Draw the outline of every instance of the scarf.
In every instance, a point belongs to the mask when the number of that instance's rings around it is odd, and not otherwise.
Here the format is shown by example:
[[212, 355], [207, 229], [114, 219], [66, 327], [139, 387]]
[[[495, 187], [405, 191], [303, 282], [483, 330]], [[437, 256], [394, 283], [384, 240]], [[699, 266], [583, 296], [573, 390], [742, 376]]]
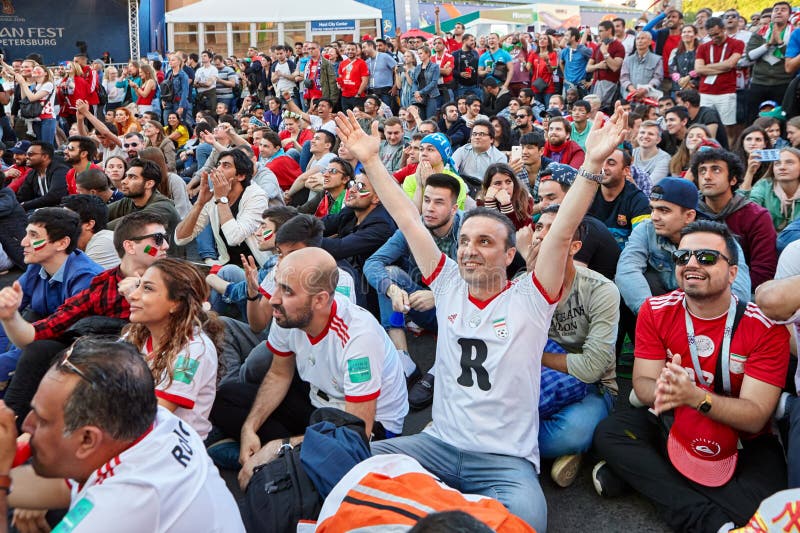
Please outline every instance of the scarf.
[[[766, 43], [769, 43], [772, 37], [773, 31], [773, 24], [769, 24], [768, 28], [763, 36]], [[786, 43], [785, 39], [789, 37], [786, 33], [789, 26], [788, 23], [782, 31], [780, 36], [782, 42]], [[780, 59], [784, 57], [783, 53], [780, 49], [780, 47], [776, 47], [772, 54], [776, 57]]]
[[781, 215], [788, 221], [792, 220], [794, 216], [795, 203], [800, 202], [800, 186], [795, 192], [792, 197], [788, 197], [788, 196], [777, 181], [778, 180], [773, 180], [773, 191], [780, 202]]

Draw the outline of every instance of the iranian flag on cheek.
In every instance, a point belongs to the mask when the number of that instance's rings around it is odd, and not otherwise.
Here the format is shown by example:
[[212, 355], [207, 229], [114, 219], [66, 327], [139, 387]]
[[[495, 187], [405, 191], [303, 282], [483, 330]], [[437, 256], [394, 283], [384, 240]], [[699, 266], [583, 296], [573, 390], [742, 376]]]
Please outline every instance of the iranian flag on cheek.
[[32, 242], [32, 247], [37, 251], [43, 249], [47, 244], [47, 240], [45, 239], [41, 239]]

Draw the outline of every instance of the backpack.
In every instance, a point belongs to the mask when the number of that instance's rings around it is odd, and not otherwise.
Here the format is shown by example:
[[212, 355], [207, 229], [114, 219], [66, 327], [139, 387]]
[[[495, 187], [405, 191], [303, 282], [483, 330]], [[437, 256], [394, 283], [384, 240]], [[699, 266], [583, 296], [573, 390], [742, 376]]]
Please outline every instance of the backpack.
[[166, 105], [172, 104], [174, 100], [175, 94], [172, 75], [170, 74], [158, 87], [160, 94], [160, 101]]
[[99, 100], [99, 106], [105, 106], [108, 102], [108, 95], [107, 91], [105, 87], [101, 82], [97, 86], [97, 93]]

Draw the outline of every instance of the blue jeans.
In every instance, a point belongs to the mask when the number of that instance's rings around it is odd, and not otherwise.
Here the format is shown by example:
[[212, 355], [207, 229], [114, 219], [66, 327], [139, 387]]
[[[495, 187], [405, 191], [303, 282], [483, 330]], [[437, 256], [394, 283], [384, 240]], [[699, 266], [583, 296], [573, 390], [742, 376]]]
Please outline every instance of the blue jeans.
[[533, 527], [539, 533], [545, 533], [547, 524], [547, 508], [545, 498], [538, 480], [538, 475], [532, 463], [523, 458], [510, 456], [461, 450], [425, 433], [421, 433], [372, 443], [371, 448], [373, 454], [403, 454], [416, 459], [423, 467], [449, 486], [464, 493], [487, 496], [498, 500], [512, 512]]
[[458, 85], [455, 91], [455, 99], [468, 94], [473, 94], [482, 100], [483, 93], [482, 89], [479, 85], [471, 86], [466, 86]]
[[301, 149], [299, 163], [302, 170], [305, 171], [312, 156], [310, 149], [310, 141], [305, 141]]
[[197, 252], [201, 259], [211, 258], [212, 259], [217, 259], [219, 255], [214, 238], [213, 232], [209, 223], [197, 236], [195, 240], [197, 244]]
[[604, 390], [602, 394], [598, 392], [597, 386], [591, 384], [589, 392], [585, 398], [560, 410], [551, 417], [540, 421], [539, 438], [539, 449], [541, 458], [554, 458], [566, 455], [586, 452], [590, 448], [594, 432], [598, 423], [609, 415], [613, 406], [614, 398], [609, 391]]
[[33, 128], [36, 138], [41, 141], [47, 142], [55, 146], [55, 138], [57, 123], [57, 119], [53, 118], [51, 119], [46, 119], [39, 121], [33, 122]]
[[[386, 267], [388, 277], [393, 281], [392, 282], [410, 294], [419, 290], [429, 290], [417, 284], [410, 278], [409, 274], [396, 266], [392, 265]], [[412, 309], [406, 314], [406, 319], [413, 321], [422, 328], [433, 331], [437, 330], [436, 312], [435, 308], [428, 311], [417, 311]], [[378, 294], [378, 301], [380, 313], [380, 321], [383, 328], [388, 330], [390, 327], [389, 319], [393, 311], [391, 299], [384, 294]]]
[[[245, 281], [245, 276], [244, 271], [240, 266], [228, 264], [222, 267], [217, 273], [219, 277], [231, 283], [235, 283]], [[230, 305], [221, 294], [212, 289], [210, 292], [209, 302], [213, 310], [220, 314], [226, 310], [226, 306]], [[241, 320], [246, 321], [247, 315], [246, 311], [247, 305], [247, 300], [242, 301], [232, 302], [239, 308]]]

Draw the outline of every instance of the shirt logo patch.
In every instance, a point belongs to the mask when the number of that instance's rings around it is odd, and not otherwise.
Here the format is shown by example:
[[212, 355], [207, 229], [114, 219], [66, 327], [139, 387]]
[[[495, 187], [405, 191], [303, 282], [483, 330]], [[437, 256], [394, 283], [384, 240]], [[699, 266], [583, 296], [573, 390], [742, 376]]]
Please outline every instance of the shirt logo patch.
[[185, 356], [179, 356], [176, 362], [175, 368], [173, 376], [173, 380], [187, 384], [191, 384], [198, 369], [200, 364], [198, 359], [192, 359]]
[[350, 292], [350, 287], [346, 286], [337, 286], [335, 290], [337, 292], [349, 298], [350, 296], [351, 290]]
[[457, 318], [457, 312], [456, 314], [452, 314], [447, 317], [450, 323], [454, 323], [456, 318]]
[[744, 373], [744, 366], [747, 360], [747, 357], [742, 355], [731, 353], [730, 356], [730, 363], [729, 367], [731, 373], [738, 374]]
[[626, 215], [622, 214], [618, 214], [617, 217], [617, 225], [621, 227], [625, 227], [628, 223]]
[[498, 338], [503, 339], [508, 338], [509, 334], [505, 318], [501, 318], [493, 321], [493, 328], [495, 333]]
[[370, 362], [368, 357], [363, 357], [355, 359], [348, 360], [348, 371], [351, 383], [363, 383], [371, 380], [371, 375]]
[[698, 356], [705, 358], [710, 356], [714, 354], [715, 350], [715, 345], [713, 341], [708, 337], [704, 335], [699, 335], [695, 337], [695, 343], [697, 350]]
[[85, 517], [90, 513], [94, 506], [92, 502], [85, 498], [81, 498], [75, 505], [65, 516], [59, 524], [53, 529], [53, 533], [69, 533], [75, 530]]

